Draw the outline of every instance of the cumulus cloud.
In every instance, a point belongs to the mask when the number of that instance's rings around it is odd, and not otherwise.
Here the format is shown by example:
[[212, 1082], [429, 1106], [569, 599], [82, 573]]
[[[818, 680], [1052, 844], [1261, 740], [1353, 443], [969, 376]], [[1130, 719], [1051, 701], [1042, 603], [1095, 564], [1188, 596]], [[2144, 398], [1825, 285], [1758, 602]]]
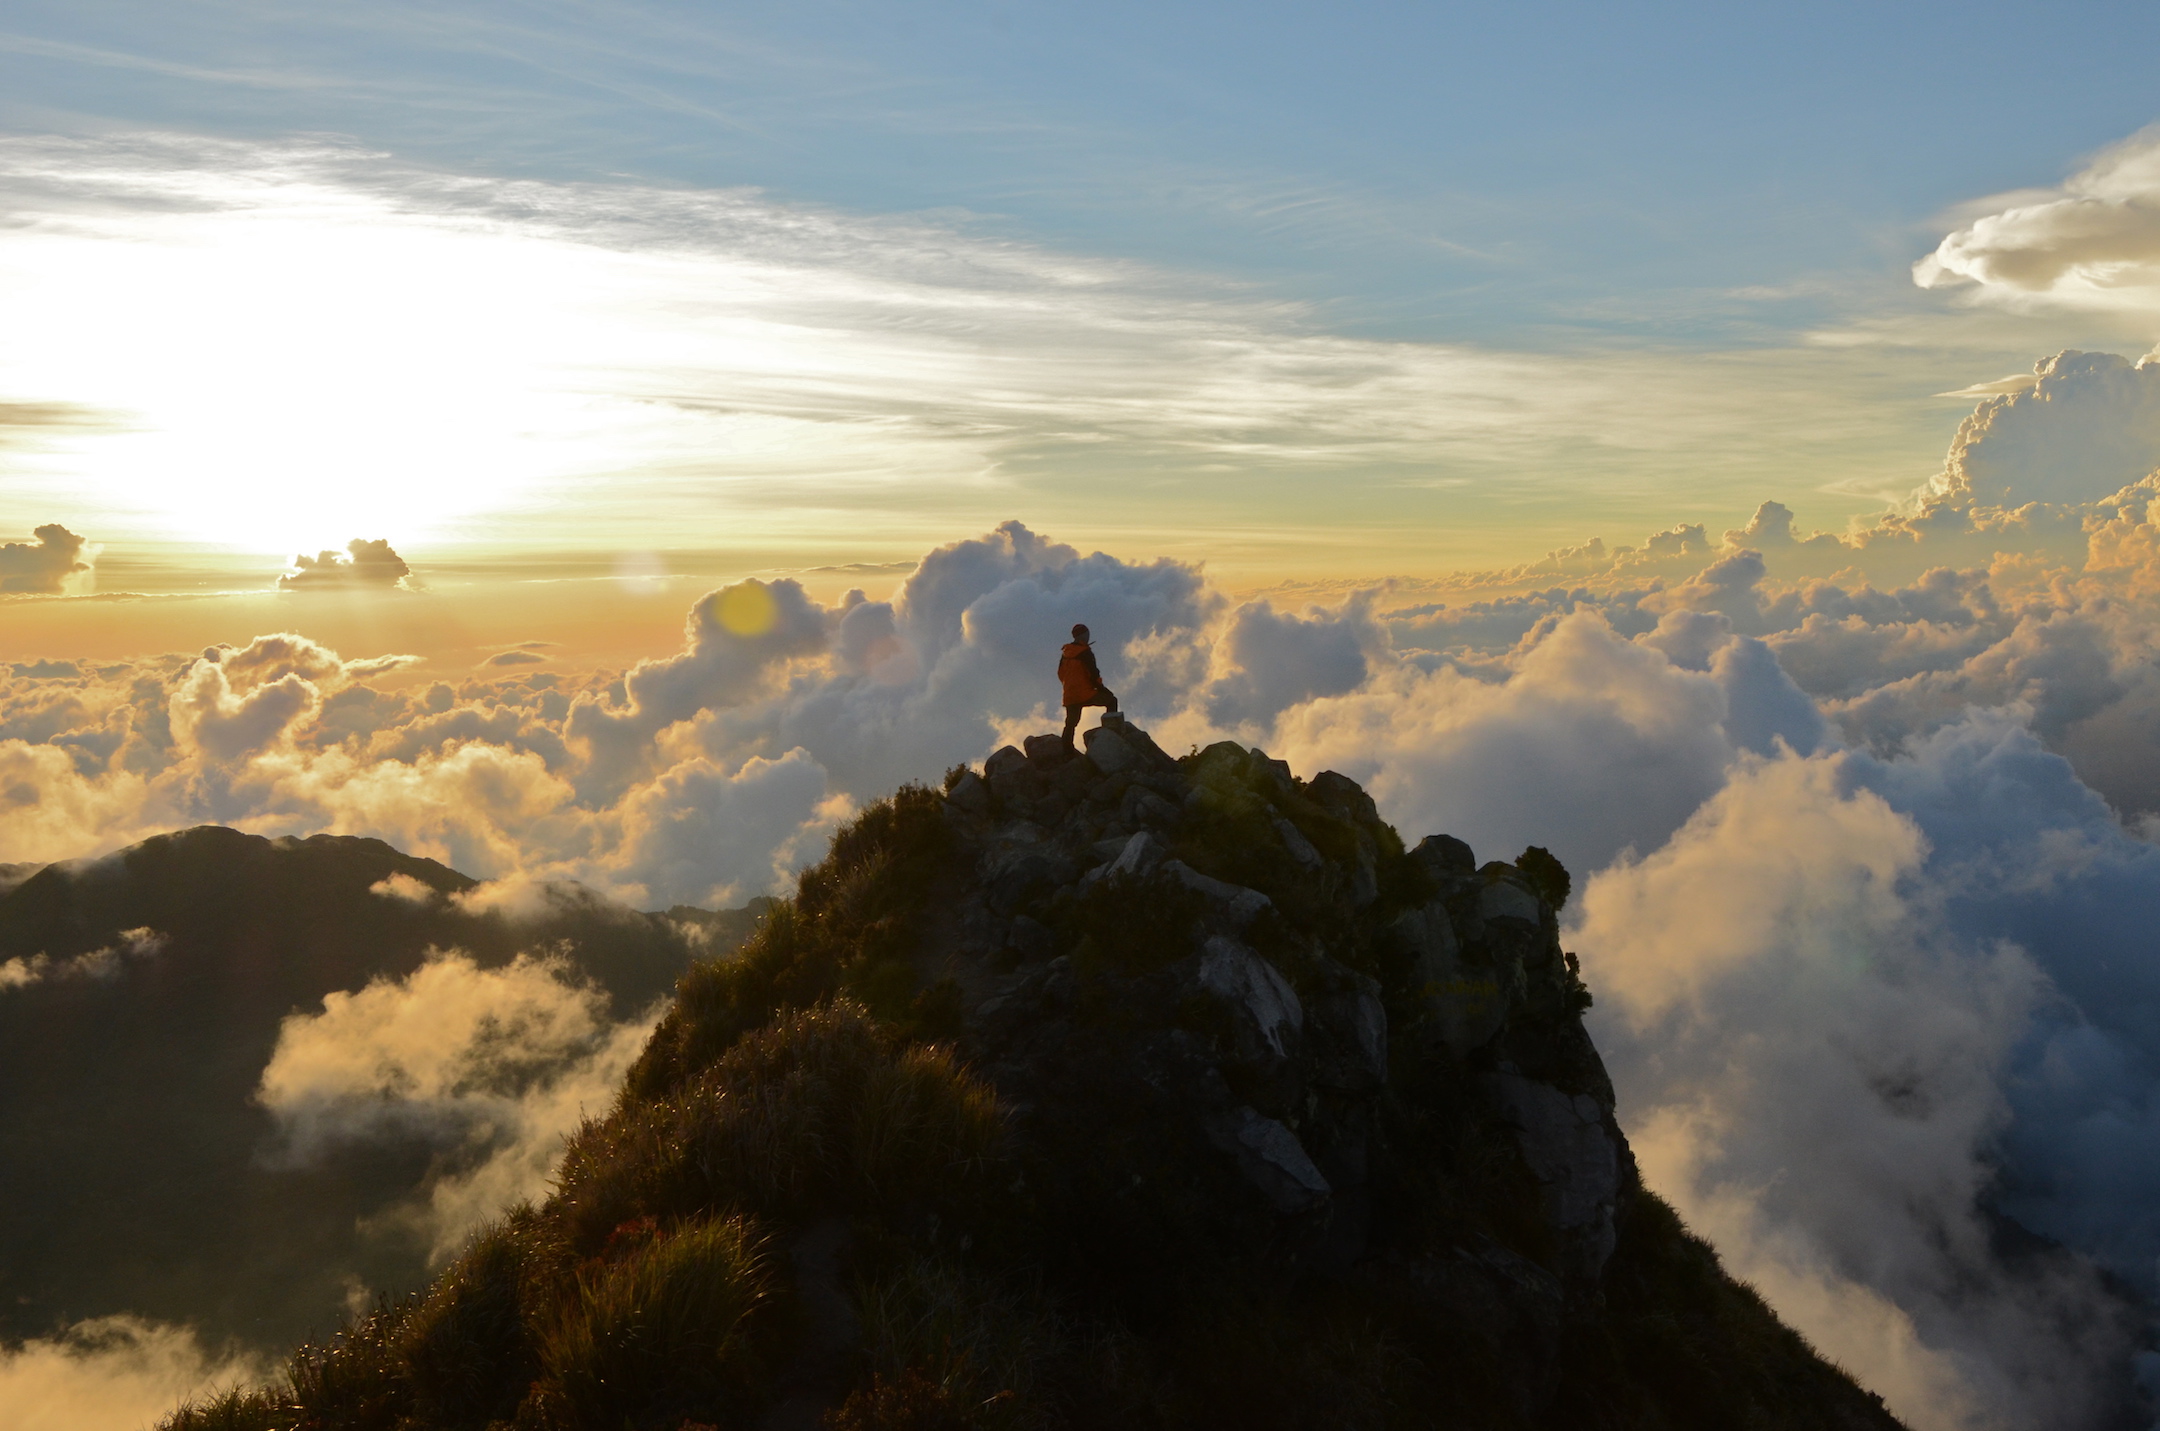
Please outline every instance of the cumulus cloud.
[[257, 1355], [236, 1349], [208, 1350], [190, 1328], [119, 1315], [78, 1322], [56, 1335], [0, 1347], [0, 1405], [6, 1406], [10, 1431], [130, 1431], [155, 1422], [182, 1401], [268, 1380], [274, 1368]]
[[751, 579], [717, 591], [698, 601], [686, 622], [684, 651], [672, 658], [642, 662], [623, 680], [625, 699], [619, 702], [582, 701], [573, 706], [567, 731], [591, 750], [596, 779], [619, 787], [635, 772], [658, 732], [707, 710], [739, 704], [763, 683], [771, 669], [791, 658], [819, 653], [827, 647], [829, 614], [792, 579], [766, 583]]
[[1985, 399], [1960, 426], [1941, 474], [1922, 491], [1923, 500], [2011, 508], [2034, 502], [2085, 503], [2106, 497], [2160, 468], [2160, 364], [2146, 358], [2134, 363], [2114, 354], [2065, 351], [2036, 364], [2033, 382], [2021, 390]]
[[1142, 718], [1172, 719], [1203, 681], [1249, 715], [1359, 679], [1357, 651], [1385, 646], [1368, 603], [1298, 617], [1251, 609], [1240, 620], [1262, 646], [1276, 632], [1308, 635], [1295, 660], [1214, 659], [1212, 629], [1227, 604], [1194, 567], [1173, 561], [1134, 563], [1079, 551], [1014, 524], [928, 553], [890, 602], [853, 594], [827, 607], [793, 581], [741, 582], [701, 597], [688, 613], [682, 651], [620, 673], [522, 674], [394, 691], [375, 684], [410, 657], [350, 657], [290, 632], [200, 654], [0, 683], [0, 798], [17, 807], [0, 826], [0, 858], [54, 858], [94, 852], [151, 831], [210, 818], [269, 833], [362, 832], [490, 879], [581, 880], [618, 898], [649, 905], [742, 899], [780, 887], [846, 810], [909, 779], [928, 779], [1050, 716], [1056, 691], [1039, 633], [1086, 619], [1098, 633], [1107, 677]]
[[344, 1142], [416, 1138], [438, 1147], [443, 1159], [422, 1200], [400, 1215], [425, 1235], [436, 1260], [455, 1252], [472, 1229], [514, 1202], [541, 1194], [565, 1136], [583, 1120], [605, 1110], [657, 1018], [657, 1009], [621, 1023], [609, 1018], [606, 992], [576, 980], [562, 959], [521, 955], [507, 966], [485, 970], [461, 952], [439, 952], [401, 981], [378, 979], [357, 992], [328, 994], [320, 1012], [287, 1016], [255, 1097], [275, 1117], [281, 1141], [270, 1156], [280, 1166], [305, 1166]]
[[1228, 729], [1269, 726], [1285, 709], [1320, 696], [1340, 695], [1363, 685], [1369, 673], [1368, 652], [1387, 645], [1387, 631], [1374, 619], [1372, 593], [1358, 593], [1335, 611], [1314, 607], [1302, 615], [1278, 612], [1266, 601], [1241, 605], [1232, 615], [1215, 648], [1222, 671], [1201, 694], [1202, 707], [1213, 724]]
[[[1721, 783], [1736, 748], [1725, 726], [1731, 698], [1723, 676], [1683, 668], [1652, 647], [1626, 640], [1595, 612], [1581, 611], [1562, 618], [1495, 681], [1445, 665], [1429, 673], [1405, 663], [1347, 694], [1317, 698], [1285, 713], [1276, 725], [1276, 750], [1302, 772], [1332, 767], [1363, 781], [1395, 821], [1411, 832], [1451, 831], [1506, 857], [1531, 843], [1545, 843], [1573, 867], [1598, 868], [1626, 849], [1660, 845]], [[1772, 670], [1742, 676], [1781, 680]]]
[[623, 873], [644, 888], [682, 892], [686, 903], [726, 908], [782, 885], [793, 871], [817, 858], [840, 820], [853, 813], [853, 802], [844, 794], [827, 795], [827, 773], [799, 746], [774, 761], [754, 756], [732, 775], [707, 758], [684, 761], [631, 793], [621, 805], [624, 834]]
[[410, 576], [410, 568], [385, 539], [355, 539], [349, 543], [345, 554], [325, 550], [312, 558], [304, 554], [294, 557], [294, 570], [278, 579], [278, 589], [310, 591], [396, 588]]
[[45, 524], [34, 529], [35, 543], [9, 542], [0, 545], [0, 593], [57, 594], [67, 589], [71, 580], [91, 570], [91, 563], [83, 558], [87, 542], [60, 524]]

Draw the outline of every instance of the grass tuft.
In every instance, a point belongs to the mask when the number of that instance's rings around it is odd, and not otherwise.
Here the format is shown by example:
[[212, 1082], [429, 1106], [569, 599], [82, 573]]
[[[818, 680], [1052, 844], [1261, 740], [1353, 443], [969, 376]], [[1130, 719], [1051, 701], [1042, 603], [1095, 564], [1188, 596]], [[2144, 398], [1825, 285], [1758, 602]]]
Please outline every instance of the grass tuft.
[[476, 1430], [513, 1414], [539, 1366], [524, 1309], [546, 1301], [548, 1282], [568, 1263], [567, 1252], [551, 1245], [550, 1228], [528, 1205], [476, 1234], [462, 1256], [442, 1274], [406, 1320], [397, 1345], [420, 1419], [450, 1431]]
[[762, 1238], [750, 1220], [737, 1217], [692, 1223], [633, 1244], [627, 1254], [614, 1261], [597, 1260], [577, 1272], [575, 1295], [540, 1336], [537, 1351], [543, 1378], [528, 1398], [541, 1423], [562, 1428], [668, 1424], [693, 1419], [724, 1427], [753, 1424], [769, 1380], [761, 1323], [774, 1319], [775, 1283]]

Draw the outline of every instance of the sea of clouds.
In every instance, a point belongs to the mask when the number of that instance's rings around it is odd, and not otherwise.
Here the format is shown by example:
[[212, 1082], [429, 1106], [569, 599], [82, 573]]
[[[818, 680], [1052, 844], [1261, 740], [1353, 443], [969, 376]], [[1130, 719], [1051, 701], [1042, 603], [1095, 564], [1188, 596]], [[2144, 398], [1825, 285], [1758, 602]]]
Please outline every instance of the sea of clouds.
[[[1194, 565], [1083, 553], [1016, 523], [930, 551], [892, 599], [820, 603], [793, 581], [738, 583], [693, 605], [679, 653], [618, 674], [494, 667], [464, 684], [401, 685], [398, 653], [340, 653], [289, 632], [197, 653], [99, 665], [48, 659], [0, 674], [0, 862], [75, 858], [206, 820], [264, 832], [370, 834], [488, 880], [492, 899], [571, 879], [640, 907], [721, 906], [782, 889], [858, 805], [1055, 723], [1055, 647], [1084, 620], [1124, 707], [1172, 750], [1227, 737], [1363, 781], [1407, 838], [1451, 831], [1491, 859], [1545, 844], [1578, 874], [1564, 933], [1599, 1001], [1591, 1019], [1646, 1175], [1787, 1318], [1921, 1429], [2091, 1425], [2122, 1397], [2141, 1328], [2107, 1279], [2160, 1296], [2160, 846], [2160, 362], [2068, 353], [1979, 403], [1939, 475], [1902, 508], [1856, 532], [1802, 536], [1776, 502], [1720, 540], [1687, 526], [1608, 552], [1600, 542], [1479, 582], [1478, 599], [1406, 601], [1386, 587], [1304, 604], [1231, 597]], [[294, 1158], [382, 1123], [490, 1130], [483, 1170], [438, 1188], [427, 1230], [445, 1246], [502, 1200], [534, 1191], [583, 1091], [612, 1086], [645, 1025], [611, 1025], [589, 994], [543, 960], [485, 973], [451, 958], [291, 1018], [261, 1084]], [[90, 1333], [16, 1352], [0, 1378], [92, 1356]], [[2020, 1253], [2005, 1218], [2081, 1253], [2078, 1263]], [[146, 1329], [118, 1328], [130, 1357], [172, 1353]], [[80, 540], [65, 555], [9, 558], [28, 571], [74, 566]]]

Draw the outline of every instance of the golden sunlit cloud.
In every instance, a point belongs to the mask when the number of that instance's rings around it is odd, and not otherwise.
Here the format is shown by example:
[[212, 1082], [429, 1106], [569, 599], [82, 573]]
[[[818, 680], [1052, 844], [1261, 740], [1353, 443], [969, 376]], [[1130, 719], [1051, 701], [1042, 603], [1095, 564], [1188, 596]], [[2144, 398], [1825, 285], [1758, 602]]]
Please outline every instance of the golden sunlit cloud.
[[1913, 269], [1915, 282], [1926, 288], [1967, 288], [1974, 297], [2013, 307], [2053, 307], [2150, 316], [2160, 315], [2160, 126], [2152, 126], [2104, 150], [2056, 191], [2015, 194], [1995, 203], [1976, 205], [1983, 211], [1951, 233]]

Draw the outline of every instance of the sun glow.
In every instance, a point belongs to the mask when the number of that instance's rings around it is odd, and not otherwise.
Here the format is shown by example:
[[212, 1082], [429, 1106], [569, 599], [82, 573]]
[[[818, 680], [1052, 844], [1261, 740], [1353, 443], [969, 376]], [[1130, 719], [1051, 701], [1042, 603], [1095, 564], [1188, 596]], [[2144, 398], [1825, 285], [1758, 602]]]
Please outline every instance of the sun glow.
[[541, 482], [599, 464], [598, 442], [622, 422], [609, 403], [580, 394], [572, 355], [591, 345], [590, 298], [632, 261], [591, 249], [396, 212], [387, 204], [304, 184], [282, 191], [274, 208], [251, 203], [250, 186], [202, 183], [189, 211], [114, 220], [97, 214], [14, 238], [0, 249], [0, 299], [11, 314], [4, 358], [6, 388], [98, 410], [121, 430], [63, 438], [53, 456], [99, 507], [144, 514], [173, 533], [266, 552], [337, 543], [394, 521], [400, 536], [420, 535], [517, 500]]

